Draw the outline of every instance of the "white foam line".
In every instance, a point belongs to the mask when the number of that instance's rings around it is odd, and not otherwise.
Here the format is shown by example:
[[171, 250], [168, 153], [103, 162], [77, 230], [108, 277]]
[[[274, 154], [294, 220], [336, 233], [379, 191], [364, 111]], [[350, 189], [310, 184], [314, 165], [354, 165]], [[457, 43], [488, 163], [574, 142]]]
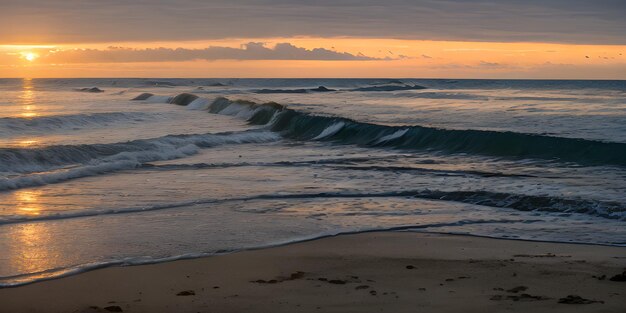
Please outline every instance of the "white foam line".
[[312, 139], [314, 140], [318, 140], [326, 138], [335, 134], [339, 132], [345, 126], [345, 122], [338, 122], [329, 126], [322, 131], [319, 135]]

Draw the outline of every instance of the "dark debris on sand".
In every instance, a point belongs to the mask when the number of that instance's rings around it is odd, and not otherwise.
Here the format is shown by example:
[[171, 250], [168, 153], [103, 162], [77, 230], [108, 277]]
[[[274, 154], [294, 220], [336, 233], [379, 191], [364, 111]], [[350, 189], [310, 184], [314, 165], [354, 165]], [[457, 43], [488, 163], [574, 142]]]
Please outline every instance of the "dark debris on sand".
[[176, 294], [178, 296], [193, 296], [195, 295], [195, 291], [193, 290], [184, 290], [186, 291], [182, 291]]
[[525, 291], [529, 288], [525, 286], [519, 286], [506, 290], [506, 292], [513, 293], [517, 293], [521, 291]]
[[625, 282], [626, 280], [626, 271], [623, 272], [623, 273], [612, 276], [609, 280], [611, 281], [620, 282]]
[[608, 277], [606, 275], [596, 276], [594, 275], [591, 277], [599, 280], [604, 280]]
[[577, 295], [569, 295], [566, 297], [562, 298], [558, 300], [558, 303], [565, 304], [583, 304], [604, 303], [604, 301], [596, 300], [592, 300], [583, 298]]
[[115, 306], [109, 306], [102, 308], [98, 306], [90, 306], [84, 309], [75, 311], [72, 313], [96, 313], [117, 312], [123, 312], [123, 309], [119, 306], [113, 305]]
[[490, 298], [490, 300], [497, 301], [505, 300], [518, 301], [539, 301], [548, 300], [552, 298], [542, 296], [532, 295], [525, 293], [517, 294], [519, 293], [528, 290], [528, 286], [517, 286], [510, 289], [505, 290], [504, 288], [496, 287], [492, 290], [499, 291], [505, 291], [508, 293], [512, 293], [515, 295], [495, 295]]
[[536, 296], [524, 293], [523, 294], [517, 295], [495, 295], [490, 298], [490, 300], [499, 301], [503, 300], [520, 301], [538, 301], [549, 300], [550, 298], [542, 296]]
[[254, 281], [250, 281], [253, 283], [264, 284], [272, 284], [281, 283], [286, 281], [290, 281], [304, 278], [305, 274], [305, 272], [301, 271], [297, 271], [293, 273], [291, 273], [289, 277], [279, 277], [275, 279], [267, 280], [259, 279]]

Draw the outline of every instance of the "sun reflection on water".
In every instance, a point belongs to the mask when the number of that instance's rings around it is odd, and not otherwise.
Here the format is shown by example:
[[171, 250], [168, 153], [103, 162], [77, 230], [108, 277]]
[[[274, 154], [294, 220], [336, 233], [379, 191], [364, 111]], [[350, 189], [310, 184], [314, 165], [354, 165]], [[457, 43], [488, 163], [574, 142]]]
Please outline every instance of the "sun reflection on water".
[[[44, 271], [50, 268], [57, 256], [49, 247], [50, 235], [47, 230], [45, 223], [26, 223], [28, 224], [17, 225], [15, 229], [12, 233], [15, 251], [15, 253], [11, 258], [14, 267], [21, 273], [35, 273]], [[40, 274], [45, 276], [45, 273]]]
[[[57, 253], [52, 249], [50, 244], [52, 239], [46, 223], [35, 222], [12, 225], [7, 233], [11, 238], [11, 244], [8, 252], [6, 251], [12, 264], [11, 267], [15, 268], [20, 273], [34, 273], [46, 270], [50, 268], [58, 257]], [[25, 215], [40, 215], [44, 208], [41, 199], [43, 192], [39, 190], [18, 190], [13, 192], [16, 214]], [[47, 275], [43, 273], [40, 275]]]
[[26, 148], [34, 146], [38, 144], [40, 142], [37, 140], [23, 140], [18, 142], [17, 141], [17, 146], [24, 148]]
[[22, 91], [18, 98], [20, 103], [22, 107], [23, 112], [20, 113], [20, 116], [24, 117], [29, 118], [35, 117], [39, 115], [36, 111], [37, 107], [35, 104], [35, 94], [33, 82], [32, 78], [24, 78], [22, 82]]
[[38, 116], [39, 115], [35, 112], [24, 112], [20, 114], [21, 116], [26, 118], [30, 118]]
[[17, 201], [17, 209], [20, 213], [24, 214], [33, 215], [40, 215], [43, 208], [41, 204], [39, 199], [42, 192], [38, 190], [18, 190], [13, 193]]

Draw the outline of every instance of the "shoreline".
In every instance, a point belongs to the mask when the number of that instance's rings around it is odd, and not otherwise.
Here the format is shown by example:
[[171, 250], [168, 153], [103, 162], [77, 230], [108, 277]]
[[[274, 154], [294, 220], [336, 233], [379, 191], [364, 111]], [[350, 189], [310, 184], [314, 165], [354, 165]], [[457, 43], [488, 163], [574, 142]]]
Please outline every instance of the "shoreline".
[[[225, 254], [152, 264], [101, 268], [74, 275], [0, 289], [0, 312], [109, 312], [118, 308], [125, 312], [241, 312], [347, 312], [412, 311], [417, 308], [440, 312], [520, 311], [535, 310], [542, 311], [618, 312], [626, 306], [626, 282], [610, 281], [611, 277], [622, 273], [626, 265], [626, 249], [618, 246], [588, 245], [577, 243], [556, 243], [473, 236], [412, 232], [371, 231], [360, 233], [329, 236], [269, 247], [252, 249]], [[592, 302], [587, 304], [563, 304], [558, 301], [582, 302]]]
[[[578, 242], [571, 242], [514, 238], [492, 237], [487, 235], [465, 234], [430, 231], [414, 231], [415, 226], [402, 226], [390, 228], [343, 232], [323, 235], [266, 245], [253, 247], [212, 252], [177, 255], [158, 259], [150, 259], [146, 261], [122, 260], [115, 260], [107, 262], [97, 263], [93, 265], [44, 270], [42, 273], [65, 272], [62, 274], [6, 285], [0, 284], [0, 290], [10, 288], [16, 288], [42, 282], [64, 278], [113, 267], [129, 267], [160, 264], [165, 263], [187, 260], [192, 260], [244, 252], [275, 248], [341, 236], [391, 232], [406, 233], [412, 233], [451, 236], [472, 237], [484, 239], [497, 240], [557, 244], [626, 248], [625, 244], [592, 243]], [[29, 277], [40, 273], [33, 273], [11, 276], [8, 277]], [[142, 257], [138, 257], [134, 259], [139, 259]]]

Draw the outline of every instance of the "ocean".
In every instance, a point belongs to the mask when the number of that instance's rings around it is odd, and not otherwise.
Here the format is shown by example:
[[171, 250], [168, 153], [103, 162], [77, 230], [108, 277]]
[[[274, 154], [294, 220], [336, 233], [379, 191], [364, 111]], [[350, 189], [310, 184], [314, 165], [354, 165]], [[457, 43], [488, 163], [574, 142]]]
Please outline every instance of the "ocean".
[[626, 246], [626, 81], [394, 79], [0, 79], [0, 288], [69, 275], [105, 266], [143, 264], [260, 248], [345, 233], [385, 230], [448, 233], [511, 239]]

